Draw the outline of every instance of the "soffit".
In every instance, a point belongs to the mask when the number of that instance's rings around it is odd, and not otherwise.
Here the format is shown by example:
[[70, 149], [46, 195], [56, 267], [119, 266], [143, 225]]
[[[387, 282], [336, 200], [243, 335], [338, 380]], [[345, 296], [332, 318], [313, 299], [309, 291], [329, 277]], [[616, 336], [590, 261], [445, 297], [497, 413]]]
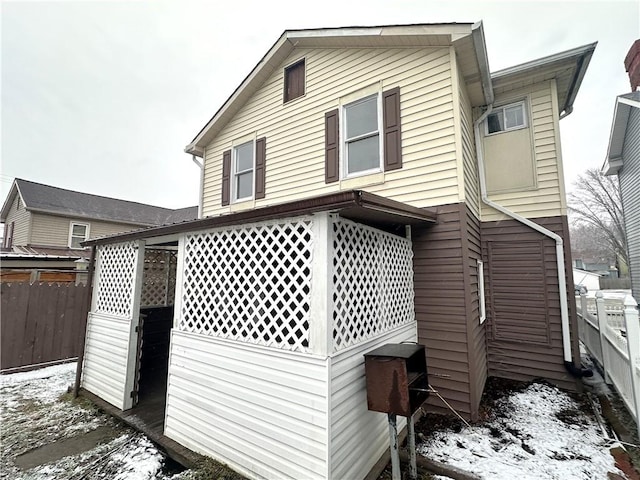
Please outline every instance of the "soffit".
[[491, 76], [495, 93], [499, 94], [529, 87], [529, 86], [555, 79], [556, 80], [559, 111], [570, 113], [573, 107], [573, 103], [577, 94], [591, 57], [595, 49], [596, 43], [594, 43], [553, 55], [495, 72]]

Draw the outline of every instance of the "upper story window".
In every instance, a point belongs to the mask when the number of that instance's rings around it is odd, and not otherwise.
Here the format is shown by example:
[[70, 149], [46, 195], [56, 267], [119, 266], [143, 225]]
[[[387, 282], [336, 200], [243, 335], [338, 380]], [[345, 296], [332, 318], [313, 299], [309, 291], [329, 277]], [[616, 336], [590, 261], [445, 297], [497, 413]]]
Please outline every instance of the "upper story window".
[[80, 243], [88, 239], [89, 233], [89, 225], [80, 223], [71, 222], [70, 226], [69, 243], [69, 248], [83, 248]]
[[305, 59], [302, 59], [285, 68], [284, 73], [284, 103], [305, 95]]
[[485, 131], [486, 135], [524, 128], [527, 126], [525, 105], [523, 100], [522, 101], [494, 109], [491, 114], [487, 117]]
[[253, 198], [254, 190], [253, 191], [254, 181], [255, 155], [254, 140], [233, 147], [233, 168], [232, 197], [234, 201], [239, 201]]
[[236, 142], [232, 149], [223, 152], [221, 194], [221, 204], [224, 206], [232, 203], [265, 198], [266, 148], [266, 137], [256, 139], [249, 137], [245, 137]]
[[345, 125], [344, 131], [345, 173], [347, 177], [356, 174], [379, 171], [381, 170], [379, 98], [379, 94], [375, 94], [348, 104], [343, 107], [343, 117]]
[[367, 88], [359, 98], [351, 94], [342, 100], [340, 107], [325, 113], [325, 183], [337, 182], [342, 179], [384, 171], [402, 169], [400, 87], [396, 87], [381, 92], [376, 88]]

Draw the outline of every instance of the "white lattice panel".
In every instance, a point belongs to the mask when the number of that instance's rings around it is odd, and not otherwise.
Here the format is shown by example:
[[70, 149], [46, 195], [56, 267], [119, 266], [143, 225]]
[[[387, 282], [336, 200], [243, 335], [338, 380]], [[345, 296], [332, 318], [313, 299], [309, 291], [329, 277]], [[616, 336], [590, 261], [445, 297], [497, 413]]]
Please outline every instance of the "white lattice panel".
[[334, 352], [374, 337], [401, 325], [414, 321], [414, 302], [412, 254], [411, 242], [406, 239], [343, 219], [334, 219], [332, 229], [334, 254], [333, 263], [333, 336]]
[[98, 246], [99, 268], [97, 272], [95, 312], [113, 315], [125, 318], [132, 318], [132, 312], [134, 289], [134, 278], [138, 249], [134, 242]]
[[205, 233], [194, 234], [186, 236], [181, 310], [179, 330], [291, 350], [307, 351], [309, 346], [310, 291], [311, 279], [312, 241], [311, 220], [306, 218], [225, 228]]
[[144, 273], [141, 297], [141, 306], [145, 307], [156, 306], [166, 306], [174, 304], [175, 283], [176, 277], [177, 252], [164, 249], [145, 249]]

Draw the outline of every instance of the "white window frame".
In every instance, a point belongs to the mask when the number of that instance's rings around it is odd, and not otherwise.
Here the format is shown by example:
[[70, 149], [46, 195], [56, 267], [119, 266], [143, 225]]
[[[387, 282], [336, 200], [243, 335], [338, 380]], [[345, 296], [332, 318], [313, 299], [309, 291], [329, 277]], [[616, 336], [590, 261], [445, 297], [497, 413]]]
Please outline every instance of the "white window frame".
[[480, 320], [480, 324], [484, 323], [486, 319], [486, 303], [485, 296], [484, 273], [484, 261], [477, 259], [477, 268], [478, 286], [479, 308]]
[[[230, 177], [231, 185], [231, 203], [236, 203], [253, 200], [255, 197], [255, 181], [256, 159], [256, 138], [254, 134], [253, 136], [243, 138], [233, 142], [231, 160], [231, 173]], [[237, 152], [238, 148], [244, 146], [249, 143], [252, 143], [252, 165], [251, 169], [246, 169], [242, 171], [237, 171]], [[242, 174], [245, 174], [250, 171], [252, 179], [251, 184], [251, 195], [244, 197], [238, 197], [237, 181], [237, 177]]]
[[[340, 114], [340, 137], [341, 179], [348, 179], [383, 172], [384, 150], [383, 140], [384, 136], [383, 127], [383, 115], [382, 92], [380, 87], [377, 86], [372, 89], [368, 89], [346, 97], [341, 101]], [[376, 96], [377, 116], [377, 133], [379, 141], [379, 159], [378, 166], [370, 169], [349, 173], [348, 168], [348, 153], [347, 144], [353, 141], [374, 136], [376, 133], [370, 132], [347, 140], [347, 130], [346, 111], [348, 107], [360, 102]]]
[[82, 249], [87, 248], [82, 246], [76, 247], [72, 246], [73, 242], [72, 243], [73, 238], [80, 238], [73, 235], [73, 230], [74, 226], [81, 226], [85, 227], [85, 235], [83, 240], [80, 241], [85, 241], [89, 239], [90, 233], [90, 224], [86, 223], [78, 222], [71, 221], [70, 224], [69, 231], [68, 244], [69, 248], [74, 249]]
[[[520, 101], [514, 102], [507, 104], [494, 108], [490, 114], [485, 120], [484, 124], [485, 130], [485, 136], [491, 136], [496, 135], [507, 132], [522, 129], [528, 127], [528, 112], [525, 99]], [[505, 110], [519, 105], [522, 109], [523, 124], [515, 126], [510, 127], [506, 127], [506, 124]], [[503, 121], [505, 128], [502, 130], [495, 132], [489, 133], [489, 116], [499, 113], [500, 112], [502, 113]]]

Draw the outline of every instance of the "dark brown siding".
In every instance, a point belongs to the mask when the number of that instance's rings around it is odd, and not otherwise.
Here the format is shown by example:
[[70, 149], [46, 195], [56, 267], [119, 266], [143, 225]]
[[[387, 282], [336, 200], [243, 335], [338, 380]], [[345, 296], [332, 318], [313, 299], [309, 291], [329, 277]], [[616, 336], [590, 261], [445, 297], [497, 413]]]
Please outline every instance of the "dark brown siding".
[[[482, 223], [483, 254], [486, 264], [485, 269], [487, 308], [487, 335], [489, 375], [520, 380], [528, 380], [542, 377], [564, 388], [575, 389], [575, 382], [564, 367], [558, 281], [555, 247], [555, 241], [514, 220]], [[565, 269], [571, 273], [568, 230], [566, 217], [534, 218], [535, 222], [565, 238]], [[572, 329], [576, 331], [575, 307], [572, 303], [573, 295], [573, 282], [570, 274], [566, 276]], [[572, 338], [574, 351], [577, 351], [577, 339]]]
[[[463, 203], [437, 207], [438, 221], [434, 226], [413, 230], [415, 303], [419, 342], [426, 346], [430, 382], [450, 404], [469, 419], [477, 420], [479, 402], [486, 377], [485, 329], [479, 322], [477, 267], [476, 261], [480, 256], [479, 222]], [[437, 397], [432, 396], [429, 401], [430, 409], [443, 412], [447, 409]]]

